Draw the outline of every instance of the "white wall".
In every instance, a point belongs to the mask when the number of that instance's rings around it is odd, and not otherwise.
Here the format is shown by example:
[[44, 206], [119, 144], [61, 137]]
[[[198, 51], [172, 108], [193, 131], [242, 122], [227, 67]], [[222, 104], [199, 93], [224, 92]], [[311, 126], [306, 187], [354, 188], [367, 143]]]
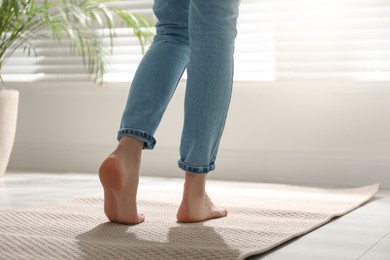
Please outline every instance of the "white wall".
[[[311, 185], [341, 185], [352, 186], [380, 182], [386, 187], [390, 187], [390, 87], [388, 83], [341, 83], [334, 82], [312, 83], [287, 82], [275, 83], [270, 82], [253, 85], [241, 83], [235, 85], [230, 112], [216, 165], [218, 170], [209, 174], [210, 178], [219, 179], [288, 183]], [[20, 109], [17, 134], [9, 168], [14, 169], [97, 172], [100, 162], [116, 146], [116, 134], [128, 91], [127, 85], [97, 87], [90, 85], [75, 86], [66, 84], [45, 84], [24, 86], [12, 85], [21, 91]], [[181, 83], [170, 105], [156, 134], [157, 144], [155, 151], [144, 151], [143, 175], [179, 177], [183, 174], [176, 166], [183, 115], [184, 84]]]

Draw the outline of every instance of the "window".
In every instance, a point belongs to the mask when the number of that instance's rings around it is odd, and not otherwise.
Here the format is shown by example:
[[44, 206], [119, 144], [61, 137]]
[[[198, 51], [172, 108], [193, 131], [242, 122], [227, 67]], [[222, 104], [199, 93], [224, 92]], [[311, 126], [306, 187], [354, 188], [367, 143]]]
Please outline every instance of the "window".
[[[235, 81], [327, 80], [356, 81], [390, 81], [390, 0], [260, 0], [242, 0], [238, 25], [239, 34], [236, 40], [235, 67]], [[3, 76], [6, 81], [50, 81], [60, 79], [66, 81], [85, 81], [89, 77], [84, 73], [81, 58], [69, 57], [69, 50], [64, 46], [59, 46], [49, 41], [39, 42], [38, 57], [26, 57], [21, 50], [15, 54], [4, 69]], [[130, 82], [142, 55], [135, 36], [127, 28], [118, 28], [117, 32], [119, 36], [116, 40], [109, 71], [106, 76], [107, 82]], [[134, 12], [152, 17], [152, 0], [124, 0], [114, 5], [130, 9]]]
[[390, 81], [390, 0], [329, 0], [325, 1], [313, 0], [274, 0], [275, 28], [275, 68], [277, 80], [338, 80], [361, 81]]

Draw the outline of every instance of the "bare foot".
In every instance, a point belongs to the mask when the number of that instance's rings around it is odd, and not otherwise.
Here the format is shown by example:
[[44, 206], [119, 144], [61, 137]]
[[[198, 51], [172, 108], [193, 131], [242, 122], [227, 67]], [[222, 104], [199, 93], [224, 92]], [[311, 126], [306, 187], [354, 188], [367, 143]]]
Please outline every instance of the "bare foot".
[[186, 173], [186, 178], [184, 186], [183, 199], [177, 213], [177, 218], [178, 222], [186, 223], [190, 223], [199, 222], [211, 219], [223, 217], [227, 216], [227, 211], [215, 206], [205, 192], [206, 174], [198, 174]]
[[122, 137], [117, 148], [112, 154], [107, 157], [100, 167], [99, 172], [99, 177], [104, 189], [104, 210], [106, 215], [111, 222], [130, 225], [138, 224], [144, 221], [145, 218], [143, 214], [138, 214], [137, 209], [136, 198], [139, 179], [139, 173], [141, 154], [143, 142], [132, 138]]

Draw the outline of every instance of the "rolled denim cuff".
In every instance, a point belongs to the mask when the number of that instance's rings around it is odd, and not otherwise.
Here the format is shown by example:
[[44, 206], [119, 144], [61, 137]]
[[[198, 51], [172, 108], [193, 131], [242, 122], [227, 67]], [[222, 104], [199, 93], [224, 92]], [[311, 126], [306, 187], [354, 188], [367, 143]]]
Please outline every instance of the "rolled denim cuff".
[[117, 140], [119, 141], [121, 138], [125, 136], [134, 138], [144, 142], [143, 149], [147, 149], [152, 150], [154, 147], [156, 143], [156, 142], [155, 138], [151, 135], [148, 134], [141, 130], [134, 129], [130, 129], [126, 128], [127, 129], [120, 129], [118, 132]]
[[215, 164], [213, 163], [207, 166], [200, 166], [190, 165], [185, 163], [181, 160], [179, 160], [178, 163], [178, 167], [187, 172], [189, 172], [197, 174], [206, 174], [211, 171], [215, 169]]

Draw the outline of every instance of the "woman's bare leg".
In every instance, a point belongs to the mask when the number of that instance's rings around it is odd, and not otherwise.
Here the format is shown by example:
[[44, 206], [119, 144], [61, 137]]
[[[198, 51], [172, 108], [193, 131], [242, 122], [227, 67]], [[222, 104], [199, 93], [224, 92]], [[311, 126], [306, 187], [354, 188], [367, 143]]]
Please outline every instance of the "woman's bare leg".
[[139, 179], [139, 172], [141, 160], [141, 154], [143, 145], [143, 141], [128, 137], [122, 137], [116, 150], [105, 159], [99, 170], [99, 177], [104, 189], [104, 210], [106, 215], [111, 222], [126, 224], [138, 224], [144, 221], [144, 215], [138, 213], [137, 210], [136, 198]]
[[207, 174], [195, 174], [186, 172], [185, 177], [184, 189], [183, 194], [183, 198], [181, 204], [177, 213], [177, 220], [180, 222], [187, 223], [198, 222], [227, 216], [227, 210], [219, 208], [214, 205], [206, 193], [205, 189], [206, 183]]

